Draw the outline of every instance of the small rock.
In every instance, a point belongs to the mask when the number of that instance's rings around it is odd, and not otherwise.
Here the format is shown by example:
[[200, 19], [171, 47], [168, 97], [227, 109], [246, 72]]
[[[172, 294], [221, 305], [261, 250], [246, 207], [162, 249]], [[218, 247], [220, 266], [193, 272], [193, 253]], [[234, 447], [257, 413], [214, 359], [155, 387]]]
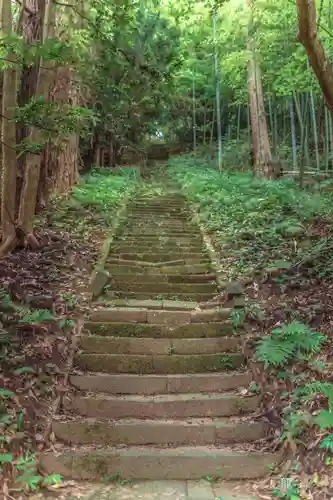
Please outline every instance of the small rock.
[[235, 281], [229, 283], [226, 289], [226, 295], [228, 300], [232, 299], [235, 297], [240, 296], [244, 294], [244, 290], [243, 285], [239, 282]]
[[245, 298], [242, 294], [242, 296], [238, 296], [233, 299], [233, 307], [237, 309], [246, 307], [245, 306]]
[[28, 305], [32, 308], [53, 310], [53, 297], [51, 296], [35, 295], [36, 296], [30, 295], [26, 295], [25, 300], [27, 304]]
[[91, 291], [92, 297], [93, 299], [97, 298], [103, 292], [104, 288], [108, 281], [110, 277], [110, 273], [106, 270], [105, 269], [101, 269], [93, 272], [90, 283], [89, 288], [90, 293]]

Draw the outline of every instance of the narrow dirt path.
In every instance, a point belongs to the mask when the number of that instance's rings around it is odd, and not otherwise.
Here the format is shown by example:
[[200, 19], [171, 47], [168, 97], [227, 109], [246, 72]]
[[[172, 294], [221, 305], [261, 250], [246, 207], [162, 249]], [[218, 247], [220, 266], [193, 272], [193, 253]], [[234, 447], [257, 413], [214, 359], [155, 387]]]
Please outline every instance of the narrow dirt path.
[[[263, 478], [280, 458], [279, 453], [264, 453], [255, 447], [267, 435], [263, 424], [250, 417], [259, 406], [259, 397], [247, 390], [252, 378], [242, 353], [242, 337], [240, 329], [234, 332], [233, 307], [221, 308], [215, 299], [219, 292], [216, 276], [198, 227], [192, 225], [185, 201], [177, 189], [164, 183], [155, 185], [139, 194], [129, 208], [127, 221], [120, 236], [115, 240], [104, 268], [111, 274], [102, 294], [93, 308], [85, 327], [71, 380], [74, 392], [64, 402], [61, 414], [54, 418], [53, 431], [58, 442], [57, 449], [42, 454], [41, 462], [47, 473], [57, 473], [76, 480], [113, 481], [112, 485], [85, 490], [86, 498], [111, 500], [141, 498], [204, 499], [247, 498], [240, 491], [237, 497], [214, 483], [215, 479], [232, 480]], [[145, 481], [125, 485], [123, 481]]]

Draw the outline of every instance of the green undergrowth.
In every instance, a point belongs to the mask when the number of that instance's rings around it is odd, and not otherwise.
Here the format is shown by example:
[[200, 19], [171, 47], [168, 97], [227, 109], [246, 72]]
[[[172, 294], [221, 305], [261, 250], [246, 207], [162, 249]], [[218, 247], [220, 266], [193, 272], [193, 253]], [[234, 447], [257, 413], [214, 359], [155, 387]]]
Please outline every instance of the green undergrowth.
[[288, 267], [288, 263], [304, 260], [309, 252], [327, 253], [327, 248], [333, 244], [333, 240], [316, 239], [317, 248], [312, 240], [311, 228], [314, 220], [321, 217], [327, 224], [333, 212], [333, 195], [303, 191], [298, 188], [294, 181], [285, 179], [274, 181], [270, 181], [255, 177], [249, 172], [237, 172], [228, 170], [220, 172], [212, 168], [207, 162], [185, 156], [171, 159], [169, 168], [172, 179], [177, 180], [189, 200], [194, 204], [197, 214], [197, 219], [209, 232], [214, 234], [217, 245], [234, 257], [233, 273], [239, 275], [264, 268], [268, 263], [275, 263], [277, 267]]
[[332, 347], [332, 339], [307, 325], [297, 322], [291, 322], [271, 331], [255, 344], [254, 359], [264, 364], [266, 384], [271, 392], [274, 384], [275, 392], [270, 409], [267, 414], [270, 421], [281, 419], [280, 435], [276, 432], [281, 445], [291, 451], [290, 467], [282, 481], [283, 487], [277, 487], [272, 491], [273, 496], [286, 499], [325, 498], [325, 489], [329, 483], [333, 461], [333, 395], [332, 362], [330, 354]]
[[86, 230], [87, 223], [94, 221], [103, 224], [108, 224], [112, 221], [115, 211], [124, 201], [132, 195], [138, 186], [139, 182], [139, 173], [137, 168], [128, 168], [119, 168], [114, 170], [98, 168], [94, 169], [84, 176], [79, 184], [72, 189], [70, 196], [66, 199], [57, 199], [53, 202], [52, 213], [49, 217], [49, 221], [55, 229], [64, 229], [75, 215], [75, 231], [83, 234]]
[[279, 446], [288, 451], [290, 459], [284, 465], [282, 476], [277, 476], [271, 496], [287, 499], [327, 498], [333, 462], [333, 379], [332, 342], [333, 332], [330, 312], [332, 308], [333, 248], [332, 224], [333, 196], [330, 192], [300, 190], [294, 181], [285, 179], [270, 181], [255, 177], [249, 172], [225, 171], [219, 172], [205, 161], [184, 156], [170, 160], [170, 174], [179, 184], [195, 210], [195, 217], [212, 237], [221, 258], [220, 267], [228, 279], [246, 277], [247, 287], [244, 310], [239, 310], [233, 318], [235, 328], [240, 320], [244, 321], [244, 328], [251, 332], [245, 347], [248, 357], [256, 366], [255, 385], [262, 395], [262, 415], [271, 425], [271, 433], [268, 441], [275, 451]]

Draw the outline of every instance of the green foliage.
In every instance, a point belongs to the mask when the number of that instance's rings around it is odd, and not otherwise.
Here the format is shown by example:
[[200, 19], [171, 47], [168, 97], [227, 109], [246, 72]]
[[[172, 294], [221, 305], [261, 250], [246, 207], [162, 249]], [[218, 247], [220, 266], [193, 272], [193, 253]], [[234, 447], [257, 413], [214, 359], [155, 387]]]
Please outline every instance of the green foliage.
[[299, 438], [303, 433], [312, 423], [312, 415], [308, 413], [301, 413], [291, 412], [286, 418], [284, 422], [284, 430], [280, 438], [282, 442], [283, 441], [287, 441], [290, 445], [294, 445], [302, 442]]
[[333, 451], [333, 434], [327, 434], [323, 439], [320, 445], [320, 448], [322, 448], [332, 453]]
[[139, 174], [137, 169], [125, 168], [113, 173], [106, 169], [94, 170], [86, 176], [84, 180], [79, 186], [74, 188], [72, 192], [72, 203], [75, 203], [85, 208], [94, 208], [96, 211], [111, 215], [111, 211], [115, 209], [123, 199], [125, 195], [129, 195], [136, 185], [139, 178]]
[[300, 493], [300, 489], [299, 485], [297, 481], [286, 478], [281, 480], [281, 482], [285, 482], [287, 486], [280, 488], [274, 488], [272, 492], [272, 497], [277, 497], [286, 500], [301, 500]]
[[17, 458], [11, 453], [4, 453], [0, 455], [0, 472], [3, 472], [4, 467], [9, 466], [18, 473], [16, 480], [19, 484], [19, 488], [28, 491], [32, 490], [33, 491], [37, 490], [38, 488], [61, 483], [64, 478], [58, 474], [53, 474], [46, 476], [37, 475], [37, 462], [35, 453], [31, 453]]
[[315, 416], [313, 420], [315, 424], [319, 426], [321, 432], [322, 431], [328, 429], [333, 429], [333, 412], [326, 410], [321, 410], [319, 414]]
[[256, 358], [260, 361], [264, 362], [265, 368], [270, 367], [282, 367], [287, 365], [293, 360], [299, 360], [303, 359], [304, 355], [313, 354], [319, 352], [323, 343], [327, 341], [327, 337], [313, 330], [309, 327], [301, 323], [294, 322], [277, 329], [273, 330], [270, 335], [266, 336], [258, 342], [256, 350]]
[[224, 250], [231, 248], [236, 262], [232, 277], [250, 272], [255, 269], [262, 270], [266, 268], [267, 263], [279, 261], [282, 254], [290, 269], [294, 261], [299, 261], [307, 254], [300, 245], [295, 248], [292, 240], [301, 241], [306, 237], [306, 226], [316, 217], [332, 217], [332, 195], [323, 195], [302, 191], [290, 180], [269, 181], [253, 177], [252, 173], [227, 170], [219, 172], [207, 162], [201, 160], [196, 162], [189, 156], [184, 156], [170, 160], [170, 173], [180, 184], [185, 194], [193, 204], [197, 214], [197, 220], [204, 225], [207, 230], [215, 233], [216, 241]]
[[296, 389], [293, 394], [295, 400], [308, 401], [312, 401], [313, 398], [317, 396], [324, 396], [328, 401], [330, 411], [333, 411], [333, 384], [329, 382], [321, 381], [313, 381], [315, 382], [310, 382]]
[[42, 324], [46, 322], [54, 321], [55, 319], [52, 313], [49, 311], [45, 309], [40, 309], [42, 310], [30, 311], [24, 312], [20, 320], [18, 321], [21, 323], [27, 324], [36, 325]]

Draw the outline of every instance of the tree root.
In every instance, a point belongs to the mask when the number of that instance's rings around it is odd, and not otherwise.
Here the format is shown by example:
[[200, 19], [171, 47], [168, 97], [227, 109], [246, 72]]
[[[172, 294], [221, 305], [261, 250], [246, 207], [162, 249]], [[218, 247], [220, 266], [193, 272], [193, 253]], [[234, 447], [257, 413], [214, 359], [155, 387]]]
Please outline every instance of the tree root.
[[17, 240], [16, 233], [15, 235], [9, 236], [0, 247], [0, 258], [2, 258], [12, 251], [16, 246], [17, 244]]

